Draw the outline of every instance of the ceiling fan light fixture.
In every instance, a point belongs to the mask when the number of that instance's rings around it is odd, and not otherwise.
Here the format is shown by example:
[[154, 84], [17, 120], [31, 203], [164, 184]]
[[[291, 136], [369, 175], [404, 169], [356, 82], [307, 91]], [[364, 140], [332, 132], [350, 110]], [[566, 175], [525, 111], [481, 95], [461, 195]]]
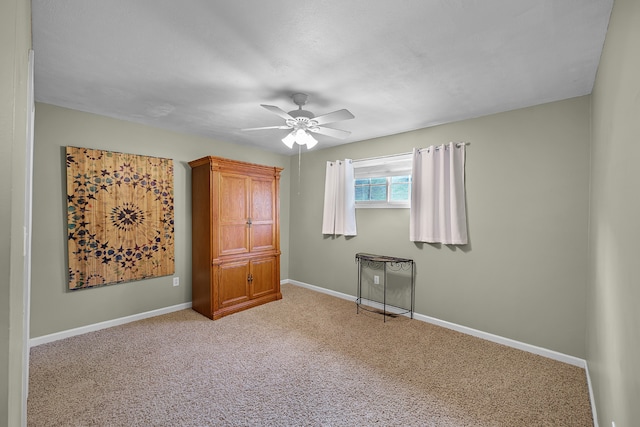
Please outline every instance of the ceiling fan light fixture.
[[303, 142], [307, 145], [307, 149], [310, 149], [314, 147], [318, 142], [313, 136], [305, 132], [305, 142]]
[[296, 141], [296, 139], [294, 135], [295, 131], [291, 132], [286, 136], [286, 137], [282, 139], [282, 141], [287, 147], [291, 149]]
[[297, 129], [295, 132], [295, 138], [296, 142], [300, 145], [307, 145], [307, 149], [311, 148], [317, 144], [317, 140], [303, 129]]
[[318, 142], [313, 136], [308, 133], [303, 129], [296, 129], [283, 138], [282, 141], [288, 148], [292, 148], [294, 143], [301, 145], [306, 145], [308, 149], [314, 147]]

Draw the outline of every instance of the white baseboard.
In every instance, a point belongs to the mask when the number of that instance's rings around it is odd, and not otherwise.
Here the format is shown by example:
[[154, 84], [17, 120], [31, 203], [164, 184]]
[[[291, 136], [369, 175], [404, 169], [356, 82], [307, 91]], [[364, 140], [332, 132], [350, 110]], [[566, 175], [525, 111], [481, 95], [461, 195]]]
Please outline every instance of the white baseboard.
[[294, 280], [288, 279], [281, 281], [281, 284], [292, 284], [297, 286], [302, 287], [322, 293], [337, 297], [343, 299], [349, 300], [355, 302], [355, 298], [354, 296], [335, 291], [323, 288], [317, 286]]
[[595, 398], [593, 390], [592, 385], [590, 374], [588, 367], [588, 363], [585, 363], [585, 369], [589, 394], [591, 405], [593, 419], [594, 427], [599, 427], [595, 401]]
[[385, 306], [384, 304], [377, 301], [362, 298], [360, 303], [360, 307], [365, 306], [381, 311], [385, 311], [388, 313], [410, 317], [410, 312], [406, 309], [394, 306], [388, 304]]
[[[586, 360], [551, 350], [510, 339], [464, 326], [420, 314], [414, 312], [414, 319], [422, 321], [487, 340], [532, 353], [583, 368], [586, 368]], [[355, 302], [355, 296], [326, 289], [305, 283], [293, 280], [285, 280], [280, 283], [288, 283], [351, 301]]]
[[29, 339], [29, 347], [33, 347], [39, 345], [67, 338], [78, 335], [103, 329], [128, 323], [177, 311], [191, 308], [193, 303], [189, 302], [146, 312], [111, 320], [72, 329], [38, 337]]
[[482, 331], [427, 316], [414, 313], [414, 318], [420, 320], [480, 338], [545, 357], [579, 367], [584, 368], [586, 364], [585, 360], [583, 359], [568, 355], [552, 350], [514, 340]]

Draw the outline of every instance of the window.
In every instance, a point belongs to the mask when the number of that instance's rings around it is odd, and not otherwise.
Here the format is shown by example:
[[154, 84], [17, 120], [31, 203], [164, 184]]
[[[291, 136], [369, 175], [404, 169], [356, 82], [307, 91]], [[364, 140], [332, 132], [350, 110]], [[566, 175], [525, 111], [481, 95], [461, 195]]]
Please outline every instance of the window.
[[361, 160], [354, 160], [355, 192], [356, 208], [409, 208], [411, 193], [411, 154], [409, 153]]

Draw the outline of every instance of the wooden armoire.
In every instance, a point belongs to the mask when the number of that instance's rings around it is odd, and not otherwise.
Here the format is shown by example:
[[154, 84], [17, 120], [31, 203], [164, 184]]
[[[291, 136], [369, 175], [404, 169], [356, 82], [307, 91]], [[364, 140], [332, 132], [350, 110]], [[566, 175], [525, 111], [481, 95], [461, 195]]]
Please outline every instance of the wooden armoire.
[[280, 287], [279, 184], [282, 168], [272, 167], [209, 156], [189, 162], [192, 170], [192, 306], [194, 310], [214, 320], [233, 313], [282, 298]]

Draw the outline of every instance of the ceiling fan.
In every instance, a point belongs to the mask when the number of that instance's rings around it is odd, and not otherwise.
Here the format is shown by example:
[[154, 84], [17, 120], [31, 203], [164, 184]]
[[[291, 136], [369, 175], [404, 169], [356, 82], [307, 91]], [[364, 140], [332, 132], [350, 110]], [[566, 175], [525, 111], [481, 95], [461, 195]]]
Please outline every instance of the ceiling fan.
[[318, 141], [309, 133], [315, 133], [329, 136], [334, 138], [343, 139], [350, 135], [349, 131], [341, 130], [322, 126], [326, 124], [344, 120], [353, 119], [354, 115], [346, 109], [338, 110], [324, 115], [316, 116], [312, 113], [302, 108], [307, 102], [308, 95], [303, 93], [296, 93], [292, 95], [293, 102], [298, 106], [298, 110], [293, 110], [288, 113], [276, 106], [261, 104], [261, 106], [270, 111], [285, 119], [285, 125], [243, 129], [244, 131], [274, 129], [291, 129], [291, 131], [282, 141], [287, 147], [292, 148], [294, 143], [301, 145], [306, 145], [308, 149], [314, 147]]

